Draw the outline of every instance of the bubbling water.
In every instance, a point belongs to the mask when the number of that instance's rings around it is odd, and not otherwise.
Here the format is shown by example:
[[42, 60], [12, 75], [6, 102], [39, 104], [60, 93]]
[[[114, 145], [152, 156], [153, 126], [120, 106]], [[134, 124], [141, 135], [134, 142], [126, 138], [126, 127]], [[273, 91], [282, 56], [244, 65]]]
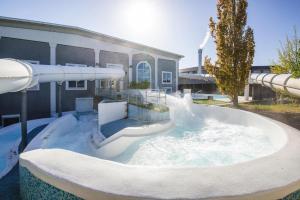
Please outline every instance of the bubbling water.
[[163, 133], [157, 135], [144, 138], [131, 145], [127, 150], [120, 155], [111, 160], [127, 164], [136, 165], [159, 166], [175, 166], [196, 167], [224, 166], [252, 160], [258, 157], [269, 155], [275, 151], [269, 137], [260, 129], [255, 127], [225, 123], [212, 118], [207, 118], [194, 114], [192, 110], [192, 101], [190, 95], [186, 95], [184, 98], [168, 97], [168, 101], [173, 117], [171, 117], [175, 124], [175, 127]]
[[247, 127], [239, 125], [232, 125], [220, 122], [213, 119], [208, 119], [203, 122], [203, 127], [199, 129], [197, 126], [186, 128], [181, 126], [177, 126], [173, 129], [163, 134], [154, 137], [146, 138], [131, 146], [126, 152], [125, 152], [113, 160], [128, 164], [137, 165], [164, 166], [200, 166], [204, 167], [211, 166], [220, 166], [233, 164], [254, 159], [254, 158], [268, 155], [272, 153], [273, 149], [268, 137], [265, 136], [261, 130], [253, 127]]

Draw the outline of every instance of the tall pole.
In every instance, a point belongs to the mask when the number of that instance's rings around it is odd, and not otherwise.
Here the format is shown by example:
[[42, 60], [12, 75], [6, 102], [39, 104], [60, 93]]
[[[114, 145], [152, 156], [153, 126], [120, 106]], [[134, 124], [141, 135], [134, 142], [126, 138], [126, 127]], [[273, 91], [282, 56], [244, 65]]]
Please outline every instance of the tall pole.
[[[50, 105], [51, 115], [54, 116], [56, 115], [56, 97], [56, 82], [52, 81], [51, 83], [50, 81]], [[52, 42], [49, 43], [50, 47], [50, 65], [56, 65], [56, 50], [57, 44]]]
[[58, 88], [58, 117], [61, 117], [62, 115], [62, 84], [61, 82], [57, 82]]
[[198, 74], [202, 74], [202, 51], [204, 51], [200, 48], [199, 50], [198, 48], [198, 68], [197, 72]]
[[27, 90], [25, 89], [21, 91], [21, 101], [22, 99], [21, 106], [21, 134], [22, 138], [21, 139], [21, 143], [19, 151], [22, 152], [23, 152], [27, 144]]

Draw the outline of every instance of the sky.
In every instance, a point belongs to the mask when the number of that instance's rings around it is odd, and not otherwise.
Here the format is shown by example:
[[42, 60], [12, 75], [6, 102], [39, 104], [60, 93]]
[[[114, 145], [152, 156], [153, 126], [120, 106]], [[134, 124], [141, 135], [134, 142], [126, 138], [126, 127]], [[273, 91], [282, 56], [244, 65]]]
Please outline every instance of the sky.
[[[216, 16], [216, 0], [0, 0], [0, 16], [10, 17], [48, 22], [66, 25], [77, 26], [105, 34], [140, 43], [161, 49], [184, 55], [185, 56], [180, 62], [180, 67], [187, 67], [196, 66], [198, 62], [197, 54], [197, 50], [203, 42], [207, 34], [209, 18]], [[294, 27], [297, 27], [300, 34], [300, 0], [248, 0], [249, 4], [248, 11], [248, 25], [254, 29], [256, 47], [256, 51], [254, 61], [254, 65], [268, 65], [276, 62], [278, 49], [281, 47], [281, 42], [284, 42], [287, 36], [292, 36]], [[209, 38], [207, 43], [204, 47], [203, 55], [216, 59], [215, 50], [215, 46], [212, 38]]]

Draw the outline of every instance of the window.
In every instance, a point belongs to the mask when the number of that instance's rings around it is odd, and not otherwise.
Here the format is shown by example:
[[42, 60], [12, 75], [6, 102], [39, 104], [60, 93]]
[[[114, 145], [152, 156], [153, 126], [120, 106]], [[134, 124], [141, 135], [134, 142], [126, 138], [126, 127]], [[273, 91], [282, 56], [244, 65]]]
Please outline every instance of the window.
[[162, 71], [162, 84], [172, 84], [172, 72], [170, 72]]
[[143, 61], [143, 62], [138, 63], [136, 69], [136, 73], [137, 79], [136, 77], [137, 82], [139, 82], [148, 81], [150, 84], [151, 86], [151, 67], [148, 62]]
[[[39, 83], [37, 84], [32, 87], [27, 89], [29, 91], [39, 91], [40, 89], [40, 84]], [[40, 64], [40, 61], [30, 60], [21, 60], [27, 62], [31, 64]]]
[[12, 124], [19, 123], [20, 121], [20, 114], [14, 114], [10, 115], [2, 115], [2, 126], [4, 127]]
[[[124, 68], [122, 64], [115, 64], [107, 63], [106, 66], [108, 68], [117, 69], [121, 69], [123, 70]], [[117, 89], [117, 81], [115, 80], [109, 80], [109, 84], [111, 88], [116, 89]], [[123, 83], [120, 83], [120, 89], [123, 89]]]
[[172, 87], [165, 87], [163, 88], [167, 94], [168, 94], [172, 93]]
[[[66, 84], [66, 90], [87, 90], [87, 80], [82, 80], [78, 81], [67, 81]], [[81, 67], [87, 67], [87, 65], [82, 64], [78, 64], [66, 63], [66, 66]]]

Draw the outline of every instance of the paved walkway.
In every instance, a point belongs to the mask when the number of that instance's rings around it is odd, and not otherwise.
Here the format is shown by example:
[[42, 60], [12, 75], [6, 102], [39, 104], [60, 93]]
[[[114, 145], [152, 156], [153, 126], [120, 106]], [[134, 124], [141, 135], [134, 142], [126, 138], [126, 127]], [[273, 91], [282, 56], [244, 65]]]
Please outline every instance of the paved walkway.
[[[19, 164], [17, 164], [8, 174], [1, 179], [0, 180], [0, 200], [18, 200], [22, 198], [20, 198], [19, 183]], [[30, 132], [28, 134], [28, 141], [30, 142], [38, 133], [44, 129], [47, 125], [43, 125], [34, 129]]]

